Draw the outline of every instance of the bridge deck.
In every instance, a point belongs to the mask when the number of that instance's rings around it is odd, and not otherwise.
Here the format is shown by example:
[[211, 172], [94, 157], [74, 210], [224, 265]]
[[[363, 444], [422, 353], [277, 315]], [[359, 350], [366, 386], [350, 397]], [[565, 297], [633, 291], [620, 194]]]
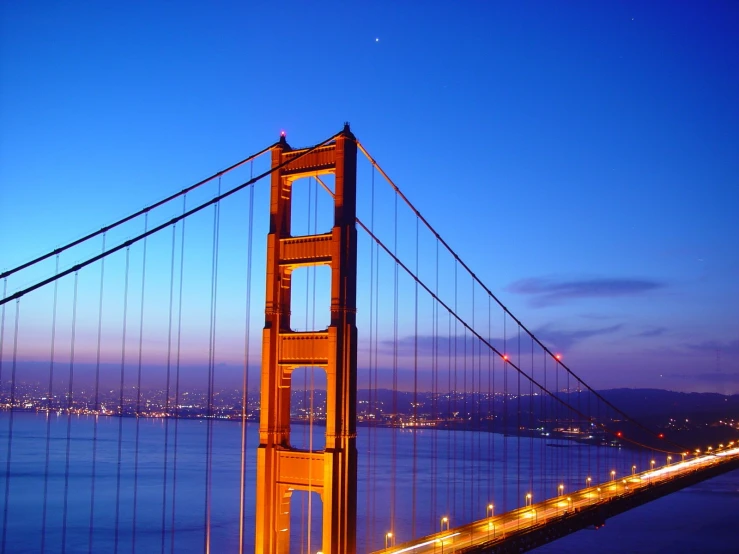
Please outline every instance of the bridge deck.
[[665, 495], [729, 471], [739, 468], [739, 447], [725, 452], [695, 458], [597, 485], [504, 513], [397, 545], [377, 552], [385, 554], [420, 553], [492, 553], [523, 552], [589, 526], [602, 524], [606, 519]]

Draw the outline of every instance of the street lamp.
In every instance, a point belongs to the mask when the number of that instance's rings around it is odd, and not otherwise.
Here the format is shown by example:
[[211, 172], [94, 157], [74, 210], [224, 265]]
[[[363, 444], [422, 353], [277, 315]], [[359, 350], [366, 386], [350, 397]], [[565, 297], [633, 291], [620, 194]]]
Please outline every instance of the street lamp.
[[590, 487], [592, 479], [591, 477], [587, 477], [586, 480], [586, 487]]
[[486, 517], [490, 517], [492, 518], [494, 514], [494, 506], [491, 502], [491, 504], [488, 504], [486, 510]]
[[615, 480], [615, 476], [616, 472], [615, 470], [611, 470], [611, 477], [613, 482]]
[[560, 497], [563, 493], [564, 485], [562, 484], [560, 484], [558, 488], [559, 494]]
[[667, 464], [669, 467], [672, 458], [671, 456], [667, 456]]
[[389, 548], [389, 546], [393, 546], [393, 533], [391, 532], [387, 532], [385, 536], [385, 549]]
[[599, 501], [600, 500], [602, 499], [601, 492], [601, 488], [599, 487], [597, 489]]
[[632, 476], [636, 475], [635, 474], [636, 469], [636, 465], [632, 465]]
[[525, 506], [528, 506], [532, 504], [532, 495], [531, 493], [527, 493], [525, 497]]
[[568, 510], [571, 510], [572, 506], [572, 501], [571, 497], [569, 497], [567, 498], [568, 506]]
[[655, 460], [651, 460], [650, 465], [651, 463], [651, 469], [654, 470], [655, 462]]
[[440, 530], [444, 532], [444, 526], [446, 526], [446, 530], [449, 530], [449, 517], [445, 516], [441, 518], [440, 523]]

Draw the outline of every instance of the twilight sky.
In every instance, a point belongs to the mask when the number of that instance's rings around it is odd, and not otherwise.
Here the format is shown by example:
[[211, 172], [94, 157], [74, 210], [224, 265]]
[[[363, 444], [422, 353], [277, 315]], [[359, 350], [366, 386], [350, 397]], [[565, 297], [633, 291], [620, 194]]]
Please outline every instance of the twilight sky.
[[[284, 128], [294, 146], [313, 144], [337, 132], [345, 120], [372, 155], [474, 271], [526, 325], [564, 355], [570, 366], [596, 387], [645, 386], [681, 390], [739, 392], [739, 33], [739, 6], [734, 2], [291, 2], [3, 2], [0, 6], [0, 270], [8, 269], [179, 190], [273, 142]], [[149, 245], [147, 275], [162, 282], [161, 306], [150, 288], [151, 331], [165, 335], [171, 234]], [[21, 313], [25, 359], [41, 361], [48, 348], [42, 337], [49, 332], [49, 294]], [[80, 299], [79, 314], [91, 322], [80, 330], [78, 356], [91, 355], [97, 324], [97, 272], [89, 276], [91, 296]], [[222, 238], [220, 298], [239, 293], [240, 280], [229, 280], [228, 265], [244, 247]], [[244, 232], [244, 194], [238, 207], [222, 207], [223, 237]], [[264, 277], [255, 272], [252, 329], [261, 328]], [[264, 224], [265, 183], [256, 193], [255, 222]], [[188, 248], [208, 253], [210, 235], [188, 239]], [[254, 256], [263, 266], [264, 234], [254, 235]], [[194, 335], [208, 309], [190, 311]], [[204, 291], [210, 277], [209, 257], [201, 266]], [[61, 261], [71, 263], [99, 250], [99, 242], [90, 250]], [[223, 330], [239, 318], [223, 309]], [[204, 230], [213, 229], [211, 212], [201, 220]], [[126, 230], [119, 239], [140, 233], [141, 227]], [[34, 275], [9, 285], [31, 283]], [[111, 362], [116, 340], [111, 329]], [[121, 258], [105, 269], [112, 274]]]

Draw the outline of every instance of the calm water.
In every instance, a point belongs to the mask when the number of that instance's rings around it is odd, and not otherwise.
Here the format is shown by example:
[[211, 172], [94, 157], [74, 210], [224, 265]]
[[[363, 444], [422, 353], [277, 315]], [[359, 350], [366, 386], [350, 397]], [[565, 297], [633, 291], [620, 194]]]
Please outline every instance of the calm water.
[[[9, 413], [0, 413], [0, 503], [8, 491], [6, 553], [63, 552], [104, 552], [203, 552], [204, 546], [207, 423], [202, 421], [101, 418], [54, 416], [14, 413], [9, 477], [7, 481]], [[645, 469], [651, 454], [640, 456], [621, 448], [589, 447], [563, 441], [508, 437], [473, 432], [417, 431], [360, 428], [358, 439], [359, 460], [358, 545], [360, 553], [381, 547], [385, 531], [392, 528], [400, 540], [436, 531], [440, 516], [450, 515], [453, 525], [484, 517], [487, 504], [493, 501], [497, 511], [515, 508], [531, 490], [536, 501], [552, 495], [560, 482], [569, 490], [584, 486], [585, 476], [607, 480], [611, 468], [621, 476], [634, 465]], [[704, 542], [708, 531], [720, 546], [736, 536], [734, 527], [725, 527], [721, 514], [737, 513], [739, 506], [739, 475], [731, 474], [668, 497], [613, 519], [600, 531], [584, 531], [546, 547], [541, 552], [591, 552], [596, 544], [601, 552], [655, 552], [660, 544], [672, 552], [695, 552], [703, 549], [683, 549], [694, 537]], [[217, 421], [212, 423], [211, 552], [234, 552], [238, 550], [241, 430], [237, 422]], [[294, 493], [291, 503], [293, 552], [316, 552], [320, 547], [320, 497], [311, 495], [311, 546], [308, 550], [308, 494]], [[246, 551], [253, 550], [256, 424], [247, 427]], [[307, 426], [293, 426], [294, 442], [306, 441]], [[610, 541], [616, 550], [604, 550], [602, 540]], [[678, 524], [678, 517], [689, 515], [690, 524]], [[92, 481], [94, 444], [96, 448], [95, 477]], [[90, 524], [94, 483], [94, 518]], [[174, 447], [175, 429], [177, 438], [176, 460]], [[92, 440], [97, 426], [97, 441]]]

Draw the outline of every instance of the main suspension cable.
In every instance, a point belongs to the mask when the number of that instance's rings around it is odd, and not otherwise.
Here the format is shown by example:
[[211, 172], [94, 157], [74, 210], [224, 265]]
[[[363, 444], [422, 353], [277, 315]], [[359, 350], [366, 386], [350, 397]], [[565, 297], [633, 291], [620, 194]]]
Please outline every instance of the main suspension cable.
[[[510, 317], [552, 358], [556, 358], [555, 354], [506, 307], [498, 298], [476, 275], [441, 236], [384, 171], [359, 141], [357, 141], [357, 146], [370, 162], [380, 173], [399, 196], [404, 200], [407, 205], [445, 247], [449, 252], [461, 265]], [[644, 431], [653, 436], [659, 438], [659, 434], [639, 422], [614, 405], [584, 381], [559, 359], [560, 365], [585, 388], [613, 410]], [[669, 443], [685, 451], [687, 447], [665, 439]]]
[[259, 157], [279, 144], [279, 142], [276, 142], [255, 154], [253, 154], [246, 158], [178, 192], [171, 195], [113, 223], [45, 254], [0, 274], [0, 279], [4, 278], [38, 263], [98, 236], [140, 216], [194, 190], [203, 185]]
[[[589, 416], [580, 412], [573, 406], [545, 387], [526, 373], [506, 355], [502, 353], [475, 330], [450, 307], [442, 300], [422, 281], [375, 235], [357, 218], [357, 222], [370, 236], [396, 263], [396, 267], [400, 267], [412, 278], [447, 311], [453, 318], [482, 342], [506, 362], [506, 366], [510, 366], [534, 385], [571, 411], [584, 418], [590, 420]], [[597, 423], [603, 430], [632, 444], [645, 448], [653, 448], [627, 437], [620, 436], [601, 422]], [[671, 454], [679, 454], [682, 453], [654, 448], [658, 451]]]
[[29, 293], [108, 256], [132, 245], [208, 207], [217, 203], [292, 163], [336, 138], [342, 133], [337, 134], [307, 149], [301, 151], [293, 157], [247, 181], [221, 194], [174, 218], [132, 238], [105, 252], [87, 259], [66, 270], [15, 293], [0, 300], [0, 306], [12, 300], [17, 299]]

